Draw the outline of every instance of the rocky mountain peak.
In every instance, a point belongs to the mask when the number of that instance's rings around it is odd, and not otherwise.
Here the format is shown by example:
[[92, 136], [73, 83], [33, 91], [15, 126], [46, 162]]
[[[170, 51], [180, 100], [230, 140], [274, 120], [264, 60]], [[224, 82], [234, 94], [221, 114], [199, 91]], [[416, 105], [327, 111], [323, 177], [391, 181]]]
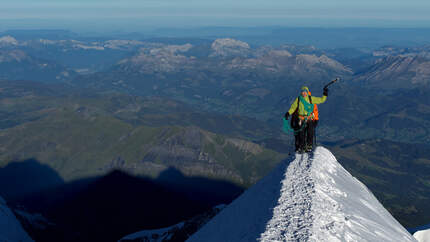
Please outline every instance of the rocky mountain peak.
[[241, 56], [247, 56], [249, 52], [250, 48], [250, 47], [248, 43], [242, 41], [229, 38], [223, 38], [221, 39], [217, 39], [212, 43], [211, 48], [213, 52], [213, 53], [209, 56], [214, 57]]
[[396, 88], [410, 88], [416, 85], [426, 85], [430, 84], [430, 59], [422, 56], [419, 53], [414, 55], [409, 55], [405, 56], [401, 55], [395, 56], [387, 56], [377, 60], [372, 68], [358, 76], [356, 80], [365, 82], [372, 87], [382, 87], [391, 89]]
[[9, 35], [1, 37], [0, 38], [0, 46], [15, 46], [19, 44], [17, 40], [13, 37]]
[[285, 50], [273, 50], [269, 51], [268, 55], [282, 57], [292, 57], [292, 55], [289, 51]]
[[192, 48], [192, 44], [185, 44], [183, 45], [162, 45], [155, 47], [147, 48], [145, 47], [140, 49], [138, 53], [134, 56], [120, 61], [118, 64], [126, 66], [129, 64], [133, 67], [139, 69], [139, 72], [147, 73], [162, 72], [170, 72], [177, 71], [184, 68], [189, 67], [189, 63], [193, 61], [193, 57], [188, 57], [182, 54]]
[[306, 54], [301, 54], [296, 56], [296, 63], [303, 65], [311, 65], [309, 66], [321, 65], [326, 67], [330, 67], [332, 69], [339, 71], [348, 73], [352, 73], [351, 69], [346, 67], [337, 61], [328, 57], [325, 55], [318, 56], [314, 55]]

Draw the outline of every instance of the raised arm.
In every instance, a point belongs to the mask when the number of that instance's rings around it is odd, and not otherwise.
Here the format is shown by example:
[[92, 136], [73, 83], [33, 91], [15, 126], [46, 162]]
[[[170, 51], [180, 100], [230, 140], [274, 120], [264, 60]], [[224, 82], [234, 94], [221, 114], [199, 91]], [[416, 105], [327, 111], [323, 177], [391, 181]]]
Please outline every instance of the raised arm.
[[323, 97], [316, 97], [312, 96], [312, 103], [315, 104], [320, 104], [325, 102], [327, 98], [328, 97], [324, 95]]
[[298, 98], [296, 98], [294, 102], [292, 104], [288, 112], [290, 115], [293, 114], [296, 109], [297, 109], [298, 105]]

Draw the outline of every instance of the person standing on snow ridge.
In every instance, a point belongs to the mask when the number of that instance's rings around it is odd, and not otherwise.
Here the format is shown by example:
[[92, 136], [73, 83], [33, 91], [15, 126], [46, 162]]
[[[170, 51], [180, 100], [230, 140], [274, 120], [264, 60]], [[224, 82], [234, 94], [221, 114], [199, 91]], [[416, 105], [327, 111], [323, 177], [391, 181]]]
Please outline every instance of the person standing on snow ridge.
[[310, 94], [309, 88], [304, 85], [301, 89], [301, 94], [295, 100], [292, 104], [289, 110], [285, 115], [285, 119], [288, 120], [291, 115], [291, 126], [294, 130], [295, 136], [295, 148], [296, 152], [308, 152], [312, 151], [313, 145], [313, 140], [316, 124], [317, 124], [315, 112], [315, 104], [320, 104], [325, 102], [327, 98], [328, 94], [328, 89], [324, 87], [323, 93], [323, 97], [312, 97]]

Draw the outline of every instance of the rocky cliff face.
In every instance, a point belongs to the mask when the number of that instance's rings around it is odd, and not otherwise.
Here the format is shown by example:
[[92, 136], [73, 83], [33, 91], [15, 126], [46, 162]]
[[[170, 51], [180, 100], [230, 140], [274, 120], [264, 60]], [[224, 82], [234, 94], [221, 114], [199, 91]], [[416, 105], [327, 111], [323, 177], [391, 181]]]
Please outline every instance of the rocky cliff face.
[[225, 57], [236, 56], [245, 57], [250, 54], [250, 46], [245, 42], [233, 39], [227, 38], [223, 38], [225, 39], [217, 39], [213, 42], [211, 46], [212, 52], [210, 55], [212, 57]]
[[412, 88], [418, 86], [425, 86], [430, 84], [430, 59], [414, 54], [415, 55], [400, 56], [402, 55], [394, 56], [388, 56], [378, 60], [370, 69], [357, 77], [356, 81], [364, 82], [366, 86], [373, 87], [379, 87], [388, 89], [399, 88]]
[[193, 58], [187, 57], [182, 54], [190, 49], [193, 45], [187, 44], [183, 45], [172, 45], [162, 46], [151, 48], [141, 48], [138, 53], [138, 54], [128, 59], [125, 59], [119, 62], [121, 68], [124, 70], [131, 67], [133, 71], [138, 71], [141, 73], [150, 74], [160, 72], [169, 72], [180, 71], [190, 66], [193, 62]]

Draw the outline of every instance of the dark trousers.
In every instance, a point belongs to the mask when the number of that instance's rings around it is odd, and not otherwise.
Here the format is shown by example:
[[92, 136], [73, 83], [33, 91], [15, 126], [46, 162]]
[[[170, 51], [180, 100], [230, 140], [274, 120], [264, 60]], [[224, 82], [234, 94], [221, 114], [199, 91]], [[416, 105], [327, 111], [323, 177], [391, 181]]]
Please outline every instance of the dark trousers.
[[[313, 145], [313, 140], [315, 132], [315, 128], [318, 123], [318, 121], [314, 121], [310, 120], [305, 123], [304, 123], [300, 126], [299, 126], [298, 130], [301, 130], [296, 134], [295, 135], [295, 146], [296, 150], [303, 149], [308, 145]], [[302, 126], [305, 125], [305, 127]]]

